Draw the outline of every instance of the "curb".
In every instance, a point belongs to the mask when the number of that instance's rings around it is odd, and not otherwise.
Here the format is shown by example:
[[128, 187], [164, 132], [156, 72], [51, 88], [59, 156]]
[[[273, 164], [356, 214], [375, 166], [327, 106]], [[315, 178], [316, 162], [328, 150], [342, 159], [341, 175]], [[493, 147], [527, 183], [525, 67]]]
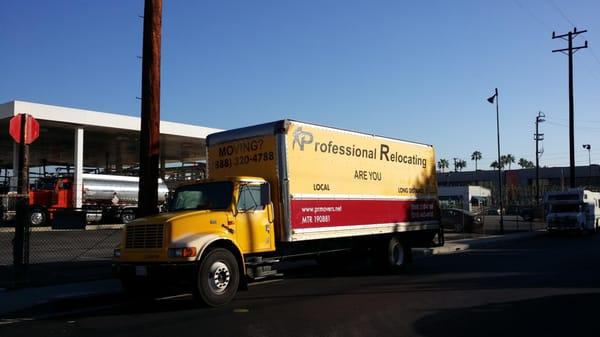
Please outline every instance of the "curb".
[[460, 252], [474, 248], [479, 248], [501, 242], [514, 241], [535, 237], [544, 234], [546, 231], [539, 231], [520, 233], [514, 233], [502, 235], [493, 235], [475, 238], [464, 239], [446, 242], [444, 246], [431, 248], [418, 248], [412, 250], [416, 257], [424, 257], [429, 256], [450, 254]]

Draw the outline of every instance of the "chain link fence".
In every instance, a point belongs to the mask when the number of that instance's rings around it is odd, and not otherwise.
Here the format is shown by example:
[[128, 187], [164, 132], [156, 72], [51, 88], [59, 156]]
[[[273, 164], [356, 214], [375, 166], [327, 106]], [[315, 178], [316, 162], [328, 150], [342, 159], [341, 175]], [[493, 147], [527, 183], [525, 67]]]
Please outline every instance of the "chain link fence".
[[111, 261], [114, 249], [121, 240], [123, 225], [119, 224], [88, 224], [84, 212], [57, 212], [50, 225], [41, 227], [29, 226], [25, 228], [25, 254], [22, 270], [18, 261], [15, 265], [14, 254], [14, 246], [18, 246], [13, 209], [14, 198], [4, 196], [1, 201], [2, 209], [2, 220], [0, 224], [0, 288], [8, 288], [23, 285], [33, 286], [99, 279], [111, 277]]

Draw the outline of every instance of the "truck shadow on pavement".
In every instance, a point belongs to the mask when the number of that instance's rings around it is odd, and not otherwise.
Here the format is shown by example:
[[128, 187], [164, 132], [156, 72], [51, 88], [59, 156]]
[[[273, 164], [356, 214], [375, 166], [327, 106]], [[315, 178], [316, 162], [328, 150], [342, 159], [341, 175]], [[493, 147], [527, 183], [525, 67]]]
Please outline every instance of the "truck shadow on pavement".
[[597, 336], [598, 332], [597, 314], [594, 309], [600, 299], [600, 293], [581, 293], [577, 294], [550, 296], [526, 300], [491, 304], [460, 309], [442, 310], [418, 320], [414, 323], [414, 328], [419, 335], [430, 337], [460, 336], [465, 337], [485, 336], [489, 337], [500, 336], [568, 336], [572, 337], [581, 336]]

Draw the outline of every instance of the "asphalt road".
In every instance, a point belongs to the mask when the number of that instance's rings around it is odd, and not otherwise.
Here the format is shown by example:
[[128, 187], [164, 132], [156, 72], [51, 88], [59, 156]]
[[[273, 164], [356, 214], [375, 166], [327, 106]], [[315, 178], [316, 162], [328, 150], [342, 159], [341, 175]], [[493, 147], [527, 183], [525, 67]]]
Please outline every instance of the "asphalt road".
[[0, 325], [0, 335], [7, 336], [331, 336], [599, 336], [600, 324], [597, 319], [600, 303], [600, 235], [553, 237], [544, 235], [511, 242], [498, 243], [465, 252], [417, 259], [406, 273], [397, 275], [376, 274], [363, 260], [340, 271], [332, 271], [307, 263], [289, 271], [285, 279], [251, 286], [249, 291], [241, 293], [230, 305], [217, 309], [197, 308], [188, 295], [141, 304], [124, 301], [120, 296], [98, 298], [49, 304], [15, 316], [17, 323]]

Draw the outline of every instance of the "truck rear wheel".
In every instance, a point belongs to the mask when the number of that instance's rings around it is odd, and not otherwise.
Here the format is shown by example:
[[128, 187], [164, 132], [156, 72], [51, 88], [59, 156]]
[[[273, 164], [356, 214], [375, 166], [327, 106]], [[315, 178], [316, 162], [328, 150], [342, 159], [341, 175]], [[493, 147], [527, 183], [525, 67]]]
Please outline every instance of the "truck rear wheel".
[[389, 240], [385, 256], [386, 268], [387, 269], [392, 272], [396, 272], [404, 269], [411, 259], [411, 250], [409, 246], [398, 237], [396, 236]]
[[194, 295], [197, 300], [209, 306], [214, 307], [226, 304], [232, 300], [236, 294], [240, 280], [240, 276], [238, 264], [235, 257], [229, 250], [222, 248], [216, 248], [209, 251], [203, 259], [199, 267], [198, 272], [196, 285], [194, 288]]

